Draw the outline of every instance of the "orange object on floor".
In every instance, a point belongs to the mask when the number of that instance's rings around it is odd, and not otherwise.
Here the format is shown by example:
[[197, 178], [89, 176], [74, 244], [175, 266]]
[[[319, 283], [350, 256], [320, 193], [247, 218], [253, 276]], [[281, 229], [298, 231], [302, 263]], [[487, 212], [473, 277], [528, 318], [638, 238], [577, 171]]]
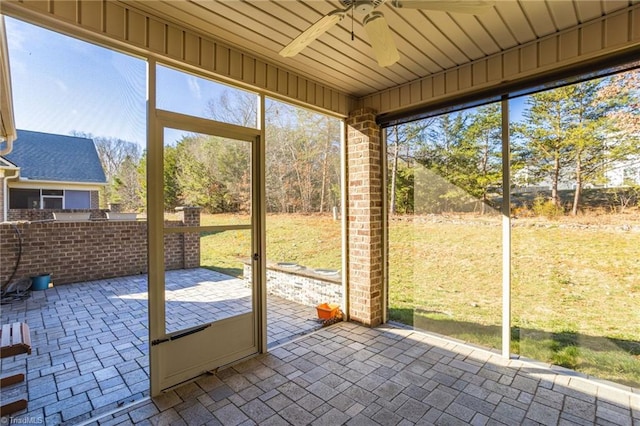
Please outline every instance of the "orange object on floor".
[[339, 305], [333, 304], [324, 303], [317, 306], [317, 311], [319, 319], [325, 320], [333, 318], [336, 316], [339, 309]]

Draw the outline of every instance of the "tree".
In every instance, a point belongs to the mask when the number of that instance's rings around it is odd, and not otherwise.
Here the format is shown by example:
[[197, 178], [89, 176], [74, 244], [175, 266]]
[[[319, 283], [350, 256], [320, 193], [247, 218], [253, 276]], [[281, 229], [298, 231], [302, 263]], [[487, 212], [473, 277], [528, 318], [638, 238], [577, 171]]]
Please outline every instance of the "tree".
[[290, 171], [288, 162], [284, 161], [285, 155], [285, 147], [283, 141], [288, 138], [289, 129], [282, 117], [284, 114], [280, 112], [284, 108], [284, 104], [274, 102], [270, 102], [271, 110], [266, 127], [266, 169], [265, 171], [267, 208], [269, 212], [288, 212], [289, 208], [292, 203], [290, 199], [291, 193], [291, 187], [289, 175]]
[[434, 211], [466, 210], [472, 199], [480, 200], [480, 214], [486, 213], [486, 207], [492, 204], [490, 193], [500, 187], [502, 178], [501, 147], [501, 119], [500, 104], [494, 103], [472, 110], [439, 116], [427, 134], [427, 141], [417, 155], [417, 162], [425, 167], [430, 171], [416, 174], [416, 186], [423, 179], [430, 179], [431, 187], [422, 185], [415, 195], [431, 204]]
[[180, 200], [183, 204], [200, 206], [208, 213], [217, 213], [225, 211], [224, 200], [226, 190], [223, 184], [219, 179], [218, 162], [215, 157], [219, 143], [215, 138], [204, 135], [184, 135], [176, 147], [177, 166], [176, 179], [180, 189]]
[[407, 171], [401, 172], [401, 168], [406, 167], [412, 167], [416, 153], [425, 137], [423, 133], [432, 124], [435, 119], [425, 119], [401, 125], [394, 125], [387, 130], [387, 153], [390, 170], [389, 185], [389, 214], [393, 216], [398, 212], [398, 199], [399, 193], [407, 194], [406, 188], [399, 187], [399, 182], [400, 174], [407, 175]]
[[604, 171], [602, 165], [607, 161], [611, 154], [606, 145], [609, 123], [606, 116], [605, 104], [598, 102], [596, 98], [599, 84], [599, 80], [592, 80], [571, 87], [573, 92], [570, 104], [572, 107], [571, 111], [574, 115], [574, 121], [567, 133], [567, 144], [569, 148], [569, 156], [574, 162], [574, 198], [572, 208], [572, 216], [577, 214], [581, 199], [583, 186], [587, 182], [601, 177]]
[[258, 95], [238, 89], [232, 90], [224, 90], [219, 99], [212, 99], [208, 101], [206, 115], [218, 121], [250, 128], [257, 128], [257, 119]]
[[217, 162], [217, 170], [219, 174], [219, 180], [224, 186], [226, 192], [224, 198], [224, 210], [234, 212], [242, 212], [246, 213], [250, 212], [251, 204], [251, 145], [244, 141], [236, 141], [221, 139], [218, 152], [213, 154]]
[[318, 143], [321, 143], [323, 147], [321, 154], [321, 180], [320, 197], [318, 210], [321, 214], [327, 209], [327, 198], [329, 198], [334, 208], [338, 206], [340, 198], [339, 192], [337, 198], [335, 193], [331, 191], [332, 187], [339, 186], [341, 174], [340, 171], [340, 144], [339, 131], [340, 127], [337, 120], [324, 116], [319, 115], [316, 123], [318, 127]]
[[267, 140], [266, 167], [267, 200], [269, 211], [287, 212], [292, 211], [300, 211], [305, 213], [329, 211], [329, 202], [338, 207], [340, 200], [340, 126], [338, 120], [318, 113], [284, 104], [276, 101], [270, 101], [266, 127]]
[[395, 213], [409, 214], [415, 212], [415, 167], [409, 167], [401, 161], [396, 172], [395, 206]]
[[636, 140], [640, 135], [640, 70], [634, 70], [614, 75], [608, 78], [608, 84], [605, 84], [600, 87], [597, 95], [597, 101], [610, 104], [615, 107], [608, 114], [615, 124], [618, 131], [623, 136], [632, 138]]
[[458, 175], [464, 176], [463, 166], [457, 161], [455, 152], [468, 126], [468, 118], [465, 112], [438, 116], [431, 127], [427, 131], [425, 140], [416, 154], [416, 162], [423, 168], [415, 172], [415, 197], [420, 200], [420, 206], [416, 202], [415, 210], [424, 213], [439, 213], [461, 208], [461, 204], [456, 201], [464, 199], [464, 192], [453, 182], [460, 182]]
[[178, 157], [177, 148], [173, 146], [165, 146], [163, 154], [163, 185], [164, 206], [165, 210], [169, 211], [173, 210], [181, 204], [180, 188], [178, 180]]
[[142, 191], [143, 189], [138, 168], [139, 162], [131, 157], [127, 157], [120, 166], [118, 173], [114, 178], [114, 184], [115, 194], [113, 194], [113, 201], [120, 203], [123, 210], [128, 211], [138, 211], [145, 206], [143, 201], [146, 196]]
[[107, 205], [118, 200], [115, 189], [116, 183], [116, 179], [125, 162], [138, 162], [141, 156], [141, 150], [140, 146], [134, 143], [117, 138], [107, 137], [96, 137], [89, 133], [73, 131], [71, 134], [75, 136], [88, 138], [93, 140], [107, 180], [107, 185], [102, 194], [102, 205]]
[[478, 108], [472, 116], [471, 124], [467, 130], [464, 140], [465, 148], [461, 151], [468, 155], [471, 184], [467, 191], [473, 196], [482, 200], [481, 207], [481, 214], [485, 214], [487, 205], [494, 205], [489, 198], [489, 192], [493, 189], [500, 187], [502, 182], [502, 141], [501, 108], [499, 103], [492, 103]]
[[561, 206], [558, 188], [561, 179], [573, 180], [574, 196], [571, 213], [576, 216], [580, 207], [583, 187], [588, 184], [597, 184], [603, 181], [606, 169], [612, 164], [625, 161], [639, 154], [638, 138], [640, 134], [638, 106], [638, 73], [634, 72], [601, 79], [596, 79], [535, 94], [528, 99], [529, 111], [524, 114], [523, 133], [527, 155], [527, 167], [539, 180], [548, 179], [552, 186], [551, 200], [557, 207]]
[[528, 109], [524, 114], [524, 122], [521, 127], [521, 133], [526, 151], [527, 172], [532, 175], [534, 180], [539, 181], [546, 178], [550, 181], [551, 189], [551, 200], [555, 207], [561, 207], [561, 200], [558, 190], [560, 181], [570, 163], [570, 159], [567, 154], [570, 150], [567, 139], [572, 120], [566, 100], [571, 93], [570, 86], [534, 94], [527, 100]]

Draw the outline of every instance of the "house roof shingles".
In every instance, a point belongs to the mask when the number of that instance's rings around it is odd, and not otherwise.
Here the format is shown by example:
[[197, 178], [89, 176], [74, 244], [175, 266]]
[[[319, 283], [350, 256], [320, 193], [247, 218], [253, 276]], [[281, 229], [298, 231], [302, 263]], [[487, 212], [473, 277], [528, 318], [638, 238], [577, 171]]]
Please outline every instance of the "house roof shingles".
[[93, 140], [87, 138], [53, 134], [22, 130], [18, 130], [16, 139], [11, 153], [3, 157], [20, 167], [20, 176], [31, 180], [94, 183], [106, 183], [106, 178], [95, 147]]

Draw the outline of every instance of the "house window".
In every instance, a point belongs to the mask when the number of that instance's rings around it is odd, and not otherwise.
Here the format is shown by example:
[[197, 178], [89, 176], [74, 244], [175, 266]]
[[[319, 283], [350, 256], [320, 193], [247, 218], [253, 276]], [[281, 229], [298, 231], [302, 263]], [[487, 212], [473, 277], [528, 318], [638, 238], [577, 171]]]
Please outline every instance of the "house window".
[[15, 209], [40, 209], [40, 190], [34, 189], [10, 189], [9, 204], [10, 208]]
[[64, 190], [64, 202], [65, 208], [70, 209], [91, 209], [91, 202], [90, 191], [68, 190]]
[[87, 209], [91, 209], [91, 200], [90, 191], [78, 190], [20, 189], [10, 189], [9, 207], [13, 209]]
[[60, 209], [64, 208], [63, 202], [64, 190], [42, 190], [42, 202], [41, 204], [43, 209]]

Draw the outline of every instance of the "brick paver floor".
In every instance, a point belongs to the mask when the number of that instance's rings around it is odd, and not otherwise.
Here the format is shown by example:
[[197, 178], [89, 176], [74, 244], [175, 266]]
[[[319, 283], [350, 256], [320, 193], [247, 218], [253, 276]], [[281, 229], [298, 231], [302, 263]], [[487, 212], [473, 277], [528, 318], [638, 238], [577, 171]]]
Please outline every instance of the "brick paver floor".
[[[147, 277], [137, 276], [64, 286], [35, 293], [29, 300], [2, 307], [2, 321], [28, 321], [34, 338], [34, 354], [2, 359], [2, 371], [27, 370], [28, 382], [3, 393], [3, 400], [15, 392], [29, 392], [29, 410], [11, 419], [14, 424], [169, 425], [400, 425], [423, 424], [452, 425], [640, 425], [640, 390], [589, 379], [569, 370], [523, 360], [506, 360], [495, 353], [416, 331], [387, 325], [373, 329], [345, 322], [320, 330], [312, 309], [270, 298], [269, 310], [279, 317], [269, 323], [270, 352], [172, 390], [152, 399], [148, 398], [147, 315], [144, 293]], [[180, 291], [189, 292], [196, 281], [200, 293], [206, 290], [205, 282], [216, 283], [216, 275], [204, 270], [189, 270], [187, 279], [167, 280], [176, 297]], [[198, 301], [186, 296], [173, 298], [173, 309], [180, 309], [183, 316]], [[319, 330], [291, 341], [291, 333]], [[243, 299], [240, 283], [232, 293]], [[226, 288], [233, 283], [223, 276], [219, 278]], [[223, 308], [208, 315], [224, 315]], [[215, 301], [207, 304], [220, 307]]]
[[388, 326], [371, 329], [351, 323], [339, 323], [279, 347], [268, 353], [226, 369], [100, 419], [91, 419], [89, 425], [342, 425], [544, 425], [640, 425], [640, 394], [635, 390], [588, 379], [574, 372], [527, 361], [504, 359], [497, 354], [415, 331]]
[[[32, 423], [44, 423], [48, 425], [75, 424], [145, 397], [149, 390], [148, 365], [148, 343], [147, 279], [146, 274], [58, 286], [44, 291], [34, 291], [28, 299], [3, 305], [1, 315], [2, 323], [20, 321], [27, 322], [31, 329], [33, 353], [0, 360], [3, 375], [12, 372], [26, 372], [27, 379], [25, 383], [3, 389], [2, 400], [6, 401], [26, 395], [29, 401], [27, 413], [18, 413], [14, 421], [28, 420]], [[174, 331], [203, 322], [210, 322], [250, 310], [250, 293], [243, 281], [206, 269], [169, 271], [166, 275], [167, 330]], [[268, 296], [268, 346], [273, 347], [320, 328], [321, 324], [316, 319], [315, 308], [304, 306], [273, 296]]]

